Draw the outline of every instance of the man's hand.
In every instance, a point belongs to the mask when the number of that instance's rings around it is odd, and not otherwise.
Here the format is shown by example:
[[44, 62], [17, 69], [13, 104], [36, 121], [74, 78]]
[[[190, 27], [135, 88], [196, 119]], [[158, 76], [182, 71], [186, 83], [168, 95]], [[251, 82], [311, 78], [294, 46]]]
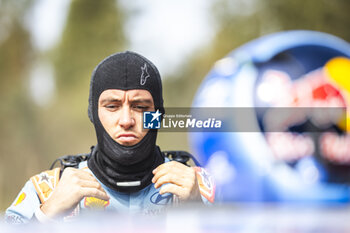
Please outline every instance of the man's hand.
[[[176, 161], [173, 161], [162, 164], [153, 170], [154, 178], [153, 176], [152, 182], [155, 183], [155, 188], [162, 187], [159, 192], [161, 194], [167, 193], [171, 193], [175, 195], [182, 201], [190, 200], [191, 201], [197, 201], [201, 200], [201, 197], [197, 181], [196, 173], [194, 169], [186, 166]], [[167, 184], [163, 186], [163, 184]]]
[[81, 200], [85, 197], [95, 197], [104, 200], [108, 201], [109, 197], [98, 181], [87, 171], [71, 168], [66, 168], [63, 172], [60, 180], [53, 192], [51, 196], [41, 207], [42, 212], [49, 218], [53, 218], [63, 214], [68, 213], [74, 209]]

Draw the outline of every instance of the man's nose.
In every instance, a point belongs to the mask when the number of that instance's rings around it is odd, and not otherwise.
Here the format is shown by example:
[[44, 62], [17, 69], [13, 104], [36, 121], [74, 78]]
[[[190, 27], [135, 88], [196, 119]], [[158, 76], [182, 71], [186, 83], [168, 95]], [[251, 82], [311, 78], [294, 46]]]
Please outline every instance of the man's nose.
[[134, 126], [135, 122], [135, 120], [132, 113], [130, 108], [126, 107], [124, 108], [123, 108], [121, 113], [121, 117], [119, 121], [119, 124], [122, 128], [127, 129], [128, 129]]

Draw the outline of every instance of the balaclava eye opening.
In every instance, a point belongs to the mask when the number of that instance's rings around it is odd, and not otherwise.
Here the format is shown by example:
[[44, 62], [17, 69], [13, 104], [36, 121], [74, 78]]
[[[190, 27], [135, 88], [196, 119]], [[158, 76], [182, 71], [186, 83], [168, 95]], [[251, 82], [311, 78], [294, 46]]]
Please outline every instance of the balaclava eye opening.
[[113, 89], [125, 90], [140, 89], [146, 90], [150, 92], [153, 98], [155, 109], [164, 114], [161, 79], [157, 69], [149, 60], [136, 53], [127, 51], [128, 52], [119, 53], [112, 55], [103, 60], [95, 69], [92, 75], [90, 86], [89, 104], [88, 113], [90, 119], [94, 125], [97, 138], [97, 145], [95, 151], [88, 160], [88, 165], [90, 169], [99, 180], [108, 187], [120, 192], [133, 192], [138, 191], [151, 184], [152, 174], [152, 170], [165, 161], [156, 144], [157, 130], [150, 130], [138, 144], [131, 146], [124, 146], [113, 140], [101, 124], [98, 114], [98, 103], [101, 93], [106, 90]]

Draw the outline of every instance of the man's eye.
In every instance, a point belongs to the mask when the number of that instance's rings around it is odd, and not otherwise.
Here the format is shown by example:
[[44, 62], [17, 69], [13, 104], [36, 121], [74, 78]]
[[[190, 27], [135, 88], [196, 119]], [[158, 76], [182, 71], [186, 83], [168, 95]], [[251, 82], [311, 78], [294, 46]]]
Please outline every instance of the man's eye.
[[106, 105], [105, 107], [109, 109], [115, 109], [119, 106], [115, 105]]
[[138, 110], [145, 111], [149, 108], [148, 106], [138, 105], [134, 106], [134, 108]]

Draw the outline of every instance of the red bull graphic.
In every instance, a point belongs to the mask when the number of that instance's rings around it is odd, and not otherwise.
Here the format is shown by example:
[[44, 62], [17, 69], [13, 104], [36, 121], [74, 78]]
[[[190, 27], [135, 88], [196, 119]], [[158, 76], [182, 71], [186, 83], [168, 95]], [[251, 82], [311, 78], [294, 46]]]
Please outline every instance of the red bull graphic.
[[[332, 59], [323, 67], [309, 73], [294, 82], [287, 73], [274, 70], [268, 70], [263, 74], [261, 82], [257, 88], [257, 96], [272, 106], [263, 117], [263, 127], [267, 132], [277, 128], [285, 133], [266, 133], [265, 135], [268, 143], [277, 159], [292, 162], [307, 156], [312, 156], [315, 152], [315, 145], [311, 135], [304, 133], [286, 132], [293, 126], [305, 124], [309, 120], [316, 127], [323, 130], [333, 126], [337, 128], [339, 132], [347, 131], [347, 119], [349, 119], [347, 109], [349, 101], [346, 89], [342, 88], [339, 84], [343, 79], [350, 78], [350, 75], [345, 72], [330, 73], [328, 69], [335, 69], [335, 67], [346, 71], [346, 68], [342, 68], [343, 65], [348, 66], [346, 62], [350, 62], [347, 58], [338, 57]], [[350, 153], [346, 153], [343, 149], [350, 146], [349, 142], [346, 137], [333, 133], [329, 133], [318, 142], [320, 146], [320, 154], [331, 162], [339, 164], [350, 164]], [[280, 107], [284, 107], [289, 108], [281, 118]], [[329, 141], [336, 142], [343, 145], [337, 147], [331, 146]], [[319, 112], [317, 108], [329, 108], [328, 111]], [[322, 144], [327, 143], [327, 146]]]
[[[266, 201], [326, 203], [350, 203], [350, 110], [350, 46], [348, 42], [329, 34], [312, 31], [286, 31], [265, 36], [252, 41], [232, 51], [228, 56], [217, 62], [204, 80], [195, 97], [192, 108], [214, 107], [222, 107], [251, 109], [251, 113], [243, 118], [233, 115], [231, 120], [234, 130], [221, 133], [200, 132], [191, 134], [190, 138], [192, 147], [199, 160], [216, 179], [216, 201]], [[245, 131], [239, 130], [245, 119], [254, 130]], [[232, 172], [218, 172], [223, 166]]]

